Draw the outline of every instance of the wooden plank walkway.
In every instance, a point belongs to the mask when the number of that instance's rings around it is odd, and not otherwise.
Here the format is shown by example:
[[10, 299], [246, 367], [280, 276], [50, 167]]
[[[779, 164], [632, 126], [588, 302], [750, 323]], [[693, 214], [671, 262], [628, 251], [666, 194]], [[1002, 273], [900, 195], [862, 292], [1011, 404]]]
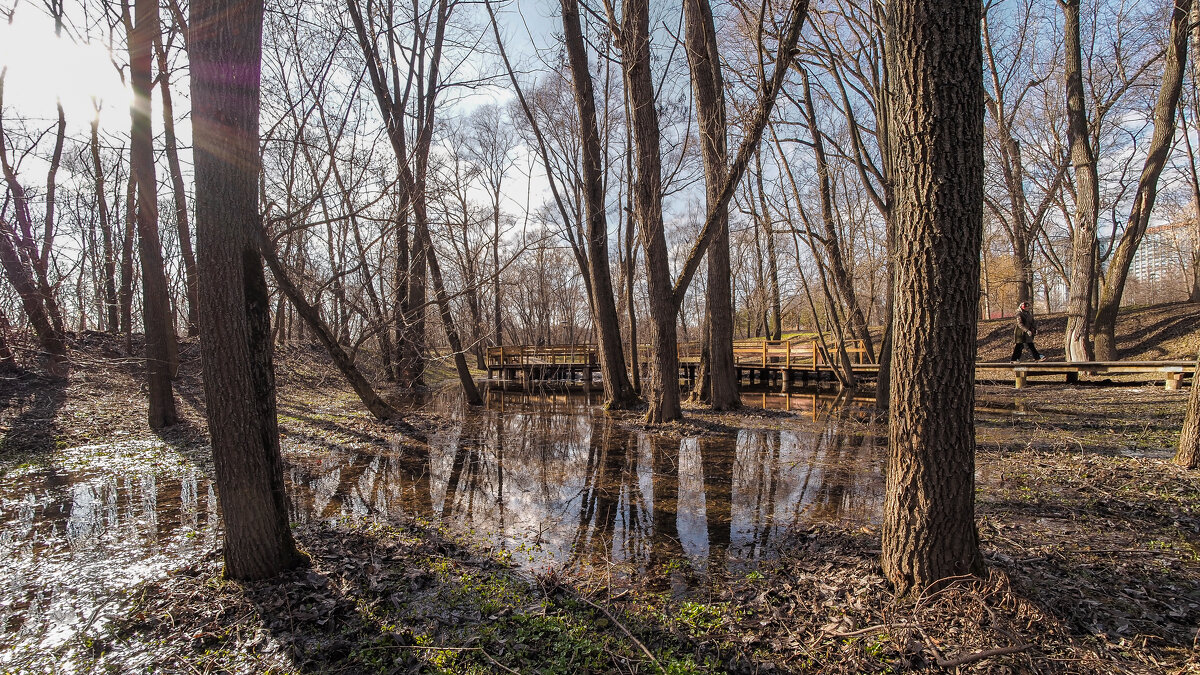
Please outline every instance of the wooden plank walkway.
[[[520, 383], [526, 386], [535, 381], [579, 382], [589, 389], [600, 370], [596, 345], [506, 345], [486, 348], [487, 378]], [[749, 384], [781, 385], [784, 392], [795, 380], [805, 383], [810, 379], [818, 379], [832, 372], [829, 350], [835, 348], [835, 343], [804, 338], [778, 341], [755, 339], [734, 341], [734, 357], [739, 379], [746, 378]], [[1071, 363], [1043, 361], [1039, 362], [981, 362], [976, 364], [977, 379], [1012, 379], [1017, 389], [1027, 386], [1031, 377], [1064, 376], [1067, 383], [1079, 382], [1080, 377], [1102, 377], [1112, 375], [1149, 375], [1155, 380], [1162, 380], [1167, 390], [1179, 390], [1185, 377], [1194, 376], [1195, 363], [1191, 361], [1124, 361]], [[878, 374], [878, 364], [871, 363], [861, 341], [850, 341], [846, 348], [854, 374], [871, 377]], [[680, 343], [680, 378], [694, 384], [699, 364], [699, 343]], [[649, 346], [639, 345], [638, 362], [644, 373], [649, 363]]]

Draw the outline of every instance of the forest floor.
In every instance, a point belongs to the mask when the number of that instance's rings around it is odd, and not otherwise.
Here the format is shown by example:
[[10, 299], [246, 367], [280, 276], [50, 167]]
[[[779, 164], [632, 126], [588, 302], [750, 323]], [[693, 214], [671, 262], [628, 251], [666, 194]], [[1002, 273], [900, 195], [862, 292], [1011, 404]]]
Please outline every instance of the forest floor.
[[[879, 567], [880, 529], [825, 526], [797, 530], [752, 569], [701, 571], [678, 564], [662, 570], [659, 582], [615, 584], [605, 571], [569, 578], [552, 569], [522, 574], [503, 553], [438, 524], [405, 519], [297, 525], [294, 533], [313, 565], [269, 581], [242, 583], [223, 580], [216, 548], [164, 577], [128, 589], [116, 620], [51, 652], [13, 652], [0, 659], [5, 672], [551, 673], [742, 672], [1200, 673], [1200, 477], [1169, 462], [1187, 396], [1155, 385], [1050, 385], [1014, 391], [1004, 384], [978, 387], [977, 522], [988, 573], [915, 598], [894, 598]], [[58, 449], [90, 445], [110, 438], [161, 439], [205, 472], [210, 470], [196, 345], [185, 343], [177, 395], [185, 422], [158, 438], [146, 426], [141, 369], [104, 336], [89, 333], [76, 341], [71, 378], [57, 381], [27, 371], [0, 379], [0, 477], [36, 466]], [[395, 431], [369, 417], [318, 351], [292, 348], [278, 354], [279, 409], [286, 454], [342, 443], [388, 444]], [[687, 421], [657, 431], [684, 437], [729, 428], [811, 428], [811, 420], [773, 410], [718, 414], [689, 409]], [[1168, 313], [1134, 332], [1162, 337], [1129, 353], [1163, 351], [1162, 359], [1194, 354], [1200, 333], [1180, 329]], [[434, 411], [419, 411], [409, 421], [426, 431], [454, 424]], [[846, 422], [881, 431], [880, 421], [856, 416]], [[620, 423], [639, 426], [637, 416], [625, 415]]]

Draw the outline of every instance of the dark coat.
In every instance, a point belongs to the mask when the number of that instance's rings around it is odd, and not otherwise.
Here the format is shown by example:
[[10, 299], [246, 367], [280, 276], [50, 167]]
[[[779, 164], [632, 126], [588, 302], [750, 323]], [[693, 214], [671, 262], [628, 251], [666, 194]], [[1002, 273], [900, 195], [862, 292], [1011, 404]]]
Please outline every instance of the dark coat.
[[1014, 328], [1014, 343], [1032, 343], [1037, 330], [1037, 323], [1033, 316], [1032, 312], [1028, 310], [1019, 310], [1016, 316]]

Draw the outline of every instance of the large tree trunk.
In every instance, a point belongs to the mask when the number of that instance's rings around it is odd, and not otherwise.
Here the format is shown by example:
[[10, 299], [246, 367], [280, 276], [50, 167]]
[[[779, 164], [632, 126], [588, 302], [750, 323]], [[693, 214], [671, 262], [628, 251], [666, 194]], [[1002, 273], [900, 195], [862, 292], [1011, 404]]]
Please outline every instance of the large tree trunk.
[[896, 299], [892, 358], [888, 464], [882, 542], [882, 568], [899, 595], [915, 594], [948, 577], [983, 572], [974, 517], [974, 372], [983, 196], [983, 98], [979, 2], [901, 0], [888, 4], [886, 65], [894, 96], [887, 149], [894, 170], [895, 274]]
[[708, 272], [707, 281], [705, 334], [707, 362], [702, 367], [705, 392], [709, 405], [715, 410], [728, 410], [740, 405], [732, 347], [734, 327], [731, 283], [730, 244], [728, 226], [728, 207], [720, 205], [720, 194], [728, 177], [727, 164], [726, 117], [723, 80], [714, 21], [709, 0], [684, 0], [685, 38], [699, 125], [706, 186], [706, 209], [710, 212], [716, 210], [717, 229], [707, 250]]
[[169, 305], [169, 296], [158, 231], [158, 217], [151, 120], [151, 69], [153, 36], [159, 29], [157, 0], [135, 0], [135, 21], [130, 37], [130, 69], [134, 101], [131, 107], [132, 123], [130, 152], [131, 172], [137, 178], [137, 212], [138, 250], [142, 268], [143, 312], [149, 405], [149, 427], [156, 429], [174, 425], [178, 420], [171, 383], [172, 372], [174, 332]]
[[1190, 469], [1200, 468], [1200, 352], [1198, 352], [1195, 368], [1191, 385], [1191, 390], [1186, 411], [1177, 452], [1174, 458], [1175, 463]]
[[238, 579], [265, 578], [307, 563], [307, 557], [298, 551], [290, 532], [277, 425], [276, 399], [269, 320], [269, 295], [255, 241], [262, 229], [257, 198], [259, 93], [263, 5], [260, 1], [194, 0], [191, 6], [192, 109], [195, 147], [196, 211], [202, 349], [208, 421], [225, 536], [224, 557], [226, 576]]
[[580, 23], [578, 4], [575, 0], [561, 0], [565, 45], [569, 62], [577, 109], [580, 119], [583, 183], [587, 222], [587, 270], [592, 299], [591, 305], [596, 331], [607, 408], [626, 409], [637, 401], [625, 364], [619, 323], [613, 291], [609, 259], [608, 231], [604, 195], [603, 154], [598, 126], [592, 81]]
[[1153, 112], [1154, 130], [1125, 230], [1108, 266], [1108, 271], [1100, 290], [1094, 324], [1095, 356], [1100, 361], [1117, 360], [1115, 324], [1130, 266], [1145, 233], [1156, 198], [1158, 181], [1171, 149], [1176, 127], [1176, 113], [1181, 93], [1186, 63], [1189, 32], [1189, 19], [1192, 0], [1176, 0], [1169, 30], [1170, 40], [1167, 49], [1159, 94]]
[[1096, 158], [1091, 144], [1084, 95], [1080, 38], [1080, 0], [1063, 0], [1064, 24], [1066, 99], [1070, 161], [1075, 171], [1076, 203], [1067, 308], [1068, 320], [1063, 340], [1067, 362], [1093, 361], [1091, 314], [1096, 283], [1097, 227], [1099, 204]]
[[639, 225], [646, 254], [647, 278], [650, 311], [651, 375], [649, 384], [647, 420], [651, 423], [668, 422], [682, 417], [678, 376], [678, 360], [676, 338], [677, 305], [670, 275], [670, 260], [665, 239], [662, 204], [660, 134], [650, 57], [648, 0], [624, 0], [622, 23], [622, 53], [624, 77], [631, 114], [636, 151], [635, 215]]

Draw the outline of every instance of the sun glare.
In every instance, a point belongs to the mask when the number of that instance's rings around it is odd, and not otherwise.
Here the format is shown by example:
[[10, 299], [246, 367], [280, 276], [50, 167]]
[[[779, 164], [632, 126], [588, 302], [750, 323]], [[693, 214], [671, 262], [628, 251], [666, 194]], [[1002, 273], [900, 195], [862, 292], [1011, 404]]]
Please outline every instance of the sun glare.
[[126, 120], [131, 95], [112, 64], [106, 49], [98, 44], [80, 44], [55, 36], [52, 22], [44, 17], [18, 16], [13, 25], [0, 24], [0, 68], [6, 68], [4, 104], [11, 114], [40, 118], [54, 118], [56, 102], [61, 102], [69, 124], [88, 125], [94, 114], [93, 99], [102, 102], [102, 122], [114, 123], [123, 116]]

